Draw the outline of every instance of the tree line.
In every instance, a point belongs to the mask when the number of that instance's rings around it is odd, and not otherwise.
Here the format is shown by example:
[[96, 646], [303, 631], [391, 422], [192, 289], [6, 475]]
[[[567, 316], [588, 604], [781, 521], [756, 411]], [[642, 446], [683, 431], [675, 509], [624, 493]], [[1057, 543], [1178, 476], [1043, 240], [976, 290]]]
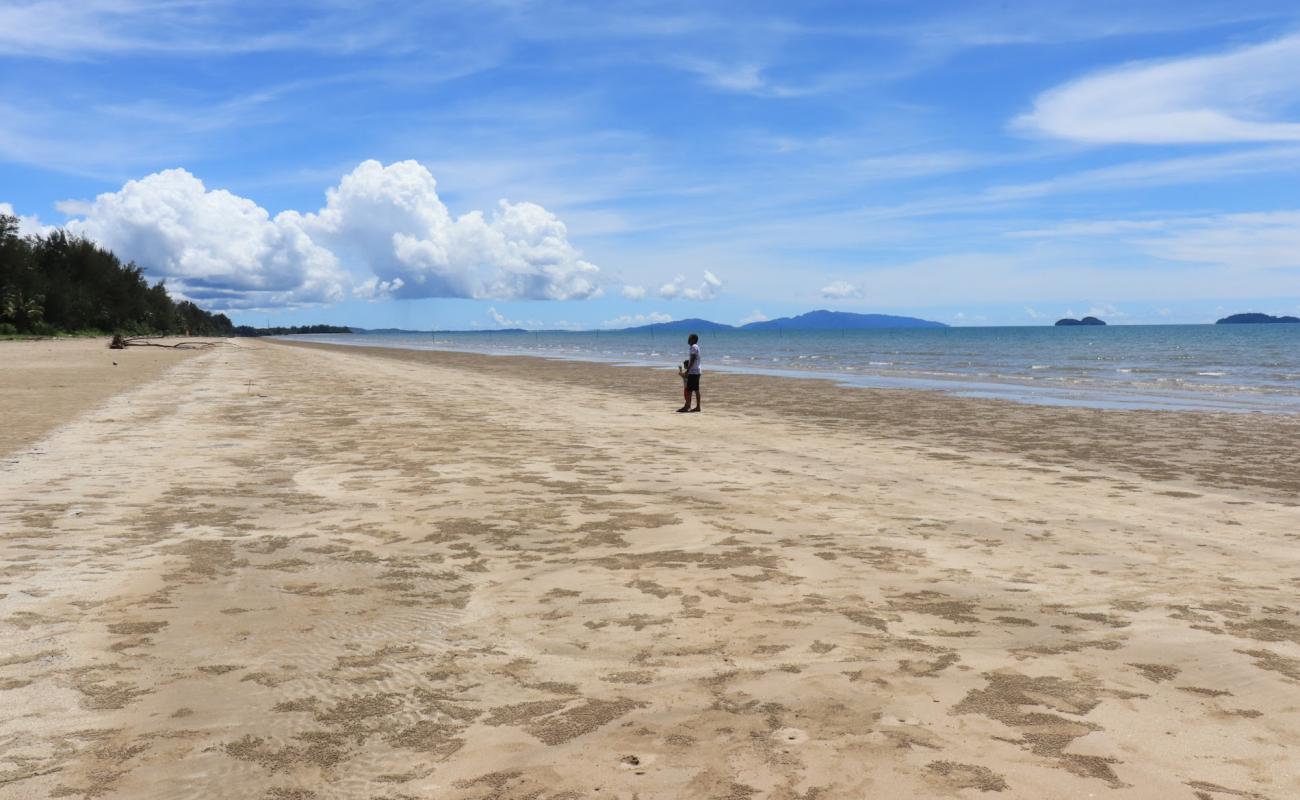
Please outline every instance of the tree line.
[[349, 327], [319, 324], [317, 325], [291, 326], [278, 326], [257, 328], [243, 325], [234, 327], [234, 336], [273, 336], [299, 334], [323, 334], [352, 333]]
[[100, 332], [130, 335], [249, 336], [295, 333], [347, 333], [350, 329], [331, 326], [309, 326], [263, 329], [234, 325], [227, 315], [209, 312], [188, 301], [173, 301], [162, 281], [150, 285], [140, 268], [132, 262], [123, 264], [115, 254], [89, 240], [57, 230], [45, 235], [20, 236], [17, 217], [0, 214], [0, 334], [52, 335], [58, 333]]

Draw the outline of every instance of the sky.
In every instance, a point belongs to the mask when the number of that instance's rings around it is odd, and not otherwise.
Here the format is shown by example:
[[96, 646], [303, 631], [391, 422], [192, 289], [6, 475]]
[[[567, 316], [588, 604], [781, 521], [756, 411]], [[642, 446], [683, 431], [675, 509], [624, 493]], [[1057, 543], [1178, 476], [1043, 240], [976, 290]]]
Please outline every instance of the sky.
[[18, 215], [26, 234], [62, 227], [107, 246], [179, 295], [247, 324], [345, 324], [373, 328], [603, 328], [694, 317], [737, 323], [824, 308], [921, 316], [957, 325], [1047, 324], [1059, 317], [1093, 314], [1113, 323], [1209, 322], [1229, 312], [1300, 312], [1300, 6], [1293, 1], [1195, 2], [724, 2], [251, 2], [244, 0], [0, 0], [0, 211]]

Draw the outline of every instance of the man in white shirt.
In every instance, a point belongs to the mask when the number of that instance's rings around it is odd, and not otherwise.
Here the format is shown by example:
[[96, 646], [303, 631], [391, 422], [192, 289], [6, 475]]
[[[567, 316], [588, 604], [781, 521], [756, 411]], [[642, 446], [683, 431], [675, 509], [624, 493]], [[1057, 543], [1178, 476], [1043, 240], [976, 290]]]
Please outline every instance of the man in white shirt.
[[[701, 373], [701, 356], [698, 342], [699, 336], [693, 333], [688, 336], [689, 356], [686, 372], [685, 404], [682, 408], [678, 409], [678, 413], [695, 412], [700, 412], [700, 390], [699, 386]], [[690, 408], [690, 396], [694, 392], [695, 402], [695, 408]]]

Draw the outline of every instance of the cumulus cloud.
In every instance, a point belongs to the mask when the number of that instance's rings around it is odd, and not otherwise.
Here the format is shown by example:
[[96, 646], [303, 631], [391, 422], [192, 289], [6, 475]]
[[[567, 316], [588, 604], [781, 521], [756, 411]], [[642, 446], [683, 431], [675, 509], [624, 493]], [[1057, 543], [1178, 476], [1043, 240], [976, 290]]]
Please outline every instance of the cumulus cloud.
[[390, 299], [403, 287], [404, 283], [401, 278], [396, 278], [390, 281], [381, 281], [375, 276], [355, 285], [352, 289], [352, 297], [375, 302]]
[[670, 322], [674, 319], [671, 315], [660, 312], [651, 312], [647, 314], [623, 315], [613, 319], [602, 321], [601, 327], [609, 328], [620, 327], [629, 327]]
[[94, 240], [145, 268], [151, 277], [168, 279], [170, 289], [216, 308], [243, 308], [331, 302], [341, 299], [343, 275], [334, 254], [312, 241], [297, 212], [285, 212], [273, 218], [254, 202], [223, 190], [208, 190], [200, 180], [183, 169], [171, 169], [129, 182], [118, 192], [105, 193], [81, 207], [84, 217], [68, 222], [68, 230]]
[[395, 297], [453, 297], [487, 299], [575, 299], [597, 296], [596, 266], [582, 259], [578, 250], [568, 241], [566, 226], [553, 214], [537, 204], [501, 201], [490, 216], [475, 210], [454, 218], [438, 197], [434, 176], [418, 162], [406, 161], [386, 166], [372, 160], [364, 162], [327, 193], [326, 208], [302, 218], [303, 227], [347, 262], [363, 265], [383, 282], [401, 282], [392, 292]]
[[835, 281], [821, 288], [821, 294], [824, 298], [831, 299], [840, 299], [860, 297], [862, 293], [860, 288], [844, 281]]
[[621, 294], [625, 299], [632, 300], [643, 300], [647, 293], [643, 286], [627, 285], [621, 289]]
[[1014, 125], [1023, 130], [1076, 141], [1096, 143], [1134, 143], [1147, 144], [1300, 140], [1300, 123], [1270, 118], [1275, 109], [1294, 108], [1294, 98], [1300, 90], [1300, 33], [1225, 53], [1156, 62], [1140, 62], [1086, 76], [1039, 95], [1032, 110], [1016, 119]]
[[768, 321], [770, 318], [760, 310], [754, 309], [751, 313], [740, 319], [737, 324], [742, 325], [748, 324], [754, 322]]
[[54, 230], [53, 226], [47, 226], [42, 224], [38, 217], [18, 214], [10, 203], [0, 202], [0, 215], [15, 217], [18, 221], [18, 235], [22, 237], [48, 234]]
[[388, 165], [366, 160], [326, 193], [326, 206], [314, 212], [285, 211], [273, 217], [253, 201], [219, 189], [211, 190], [184, 169], [166, 170], [126, 184], [121, 190], [100, 195], [91, 203], [63, 204], [62, 209], [78, 215], [67, 227], [142, 265], [152, 277], [167, 279], [170, 289], [215, 308], [252, 308], [336, 302], [350, 285], [352, 296], [364, 299], [447, 297], [491, 299], [572, 299], [598, 296], [597, 267], [582, 259], [558, 217], [534, 203], [501, 201], [489, 215], [477, 210], [454, 217], [438, 197], [434, 178], [425, 167], [411, 160]]
[[711, 300], [716, 298], [722, 288], [722, 281], [710, 271], [705, 270], [703, 274], [703, 281], [697, 286], [688, 286], [686, 276], [678, 274], [672, 281], [661, 286], [657, 293], [663, 299]]
[[523, 327], [523, 322], [510, 319], [500, 312], [494, 307], [489, 307], [488, 311], [488, 315], [497, 326], [501, 328]]

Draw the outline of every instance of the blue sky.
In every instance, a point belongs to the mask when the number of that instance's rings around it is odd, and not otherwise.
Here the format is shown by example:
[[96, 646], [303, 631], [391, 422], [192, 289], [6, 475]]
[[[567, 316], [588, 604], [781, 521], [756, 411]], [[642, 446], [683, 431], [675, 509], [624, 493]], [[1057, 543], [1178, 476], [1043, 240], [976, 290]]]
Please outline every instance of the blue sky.
[[184, 295], [250, 324], [347, 323], [369, 327], [595, 327], [698, 316], [732, 323], [819, 308], [913, 314], [956, 324], [1041, 324], [1067, 314], [1097, 313], [1113, 322], [1204, 322], [1231, 311], [1300, 311], [1300, 8], [1293, 2], [778, 3], [280, 2], [158, 0], [0, 1], [0, 200], [33, 232], [61, 224], [108, 245]]

